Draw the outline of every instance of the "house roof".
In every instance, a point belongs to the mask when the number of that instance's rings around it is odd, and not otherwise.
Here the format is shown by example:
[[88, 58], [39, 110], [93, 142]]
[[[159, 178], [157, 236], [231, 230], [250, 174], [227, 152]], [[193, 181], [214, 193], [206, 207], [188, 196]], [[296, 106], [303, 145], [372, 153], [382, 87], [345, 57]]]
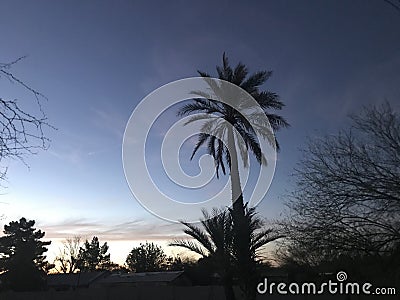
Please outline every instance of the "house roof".
[[106, 271], [100, 271], [96, 272], [86, 272], [78, 273], [56, 274], [49, 274], [47, 277], [47, 282], [48, 286], [76, 286], [74, 287], [82, 286], [86, 286], [90, 284], [97, 279], [109, 272]]
[[172, 272], [155, 272], [139, 273], [117, 274], [113, 274], [97, 281], [99, 283], [129, 283], [162, 282], [171, 282], [183, 274], [183, 271], [176, 271]]

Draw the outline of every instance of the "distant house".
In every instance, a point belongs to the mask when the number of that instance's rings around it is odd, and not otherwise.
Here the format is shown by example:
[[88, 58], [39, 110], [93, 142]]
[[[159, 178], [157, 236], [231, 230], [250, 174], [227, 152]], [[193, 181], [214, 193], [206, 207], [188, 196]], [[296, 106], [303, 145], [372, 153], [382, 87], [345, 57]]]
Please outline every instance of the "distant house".
[[116, 274], [112, 274], [106, 277], [100, 279], [93, 283], [92, 287], [112, 287], [145, 286], [163, 286], [167, 285], [180, 286], [188, 286], [192, 285], [191, 280], [187, 277], [183, 271], [178, 271], [172, 272], [156, 272], [138, 273]]
[[80, 288], [87, 288], [96, 281], [106, 277], [110, 275], [110, 272], [106, 271], [99, 271], [95, 272], [70, 273], [62, 274], [49, 274], [47, 277], [47, 288], [59, 291], [75, 289]]

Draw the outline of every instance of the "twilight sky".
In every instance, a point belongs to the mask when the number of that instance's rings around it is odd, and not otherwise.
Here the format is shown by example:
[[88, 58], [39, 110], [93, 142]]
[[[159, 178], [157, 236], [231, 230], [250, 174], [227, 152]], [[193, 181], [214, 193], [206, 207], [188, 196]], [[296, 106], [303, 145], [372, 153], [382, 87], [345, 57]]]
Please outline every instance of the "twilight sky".
[[[276, 133], [282, 149], [278, 154], [276, 173], [268, 193], [257, 209], [266, 218], [278, 218], [284, 207], [282, 203], [293, 182], [291, 176], [307, 136], [333, 133], [347, 124], [347, 115], [359, 111], [361, 107], [388, 100], [395, 109], [399, 109], [400, 83], [400, 13], [383, 0], [357, 1], [251, 1], [244, 3], [229, 1], [68, 1], [4, 1], [0, 3], [0, 62], [9, 62], [21, 56], [29, 56], [12, 68], [13, 73], [50, 99], [42, 104], [50, 122], [58, 130], [46, 130], [52, 140], [50, 150], [25, 158], [30, 168], [18, 161], [1, 162], [9, 168], [8, 180], [1, 189], [0, 202], [1, 226], [23, 216], [37, 221], [37, 227], [46, 231], [46, 238], [56, 240], [78, 234], [90, 238], [94, 235], [109, 243], [113, 261], [122, 262], [133, 245], [141, 241], [154, 240], [162, 243], [181, 234], [181, 227], [159, 219], [140, 206], [131, 193], [125, 179], [121, 160], [122, 138], [127, 121], [136, 105], [153, 90], [172, 81], [197, 75], [196, 69], [215, 74], [215, 66], [221, 62], [222, 53], [226, 51], [233, 66], [240, 60], [249, 67], [250, 72], [265, 69], [275, 71], [264, 87], [279, 94], [286, 107], [280, 112], [292, 126]], [[34, 109], [34, 99], [23, 90], [0, 78], [0, 96], [19, 100], [27, 110]], [[169, 109], [154, 127], [155, 134], [162, 135], [164, 126], [176, 122], [175, 111]], [[196, 173], [198, 161], [189, 161], [188, 147], [180, 157], [187, 171]], [[151, 171], [162, 186], [165, 173], [155, 163]], [[177, 198], [193, 197], [190, 191], [175, 191]], [[57, 253], [56, 242], [49, 251], [51, 256]]]

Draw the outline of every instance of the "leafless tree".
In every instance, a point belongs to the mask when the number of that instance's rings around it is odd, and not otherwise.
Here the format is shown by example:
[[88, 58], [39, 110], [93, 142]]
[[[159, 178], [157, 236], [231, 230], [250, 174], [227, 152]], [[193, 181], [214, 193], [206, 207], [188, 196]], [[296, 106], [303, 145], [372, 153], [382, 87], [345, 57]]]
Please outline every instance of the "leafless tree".
[[398, 0], [383, 0], [387, 3], [393, 8], [397, 10], [399, 13], [400, 11], [400, 1]]
[[337, 134], [310, 140], [304, 152], [304, 156], [296, 171], [297, 187], [288, 204], [288, 214], [284, 225], [290, 237], [287, 246], [291, 259], [304, 260], [303, 263], [310, 264], [343, 254], [377, 254], [390, 253], [400, 245], [400, 117], [387, 102], [379, 107], [366, 108], [358, 115], [352, 115], [352, 127]]
[[0, 63], [0, 79], [6, 79], [12, 84], [17, 84], [30, 93], [34, 98], [38, 107], [38, 113], [29, 112], [23, 109], [20, 101], [15, 99], [7, 99], [0, 96], [0, 180], [4, 180], [6, 175], [7, 169], [4, 165], [4, 160], [10, 158], [23, 160], [24, 156], [28, 154], [33, 154], [40, 149], [47, 149], [49, 140], [44, 133], [44, 127], [53, 127], [47, 122], [47, 118], [42, 109], [41, 100], [47, 99], [43, 94], [32, 88], [23, 81], [17, 77], [11, 72], [11, 68], [25, 57], [21, 57], [9, 63]]
[[76, 236], [71, 238], [68, 238], [63, 242], [63, 246], [60, 250], [59, 255], [55, 259], [55, 268], [61, 273], [73, 273], [77, 270], [77, 266], [79, 251], [82, 245], [82, 241], [80, 236]]

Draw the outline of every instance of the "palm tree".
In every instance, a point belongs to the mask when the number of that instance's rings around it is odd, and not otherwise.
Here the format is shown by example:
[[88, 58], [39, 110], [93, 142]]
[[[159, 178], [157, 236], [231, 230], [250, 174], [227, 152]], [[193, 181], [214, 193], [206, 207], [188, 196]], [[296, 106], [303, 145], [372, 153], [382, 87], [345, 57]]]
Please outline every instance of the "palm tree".
[[[259, 134], [278, 150], [279, 146], [271, 130], [276, 130], [289, 125], [283, 117], [269, 112], [270, 109], [281, 110], [284, 105], [277, 94], [269, 91], [260, 91], [259, 87], [266, 82], [271, 75], [273, 71], [260, 71], [248, 76], [247, 66], [239, 62], [233, 70], [230, 66], [226, 55], [224, 52], [222, 67], [216, 66], [219, 79], [229, 82], [240, 87], [252, 96], [271, 124], [260, 124], [255, 128], [249, 123], [248, 119], [254, 119], [256, 125], [260, 116], [256, 114], [244, 116], [231, 106], [225, 103], [213, 99], [203, 92], [193, 92], [193, 94], [204, 97], [195, 99], [178, 110], [178, 116], [190, 115], [196, 113], [187, 123], [203, 120], [202, 132], [198, 136], [198, 140], [192, 153], [191, 160], [203, 144], [207, 144], [208, 153], [213, 156], [218, 178], [220, 168], [225, 175], [226, 173], [225, 163], [229, 167], [232, 189], [232, 201], [234, 210], [244, 216], [244, 205], [238, 165], [238, 149], [246, 168], [248, 163], [247, 156], [248, 150], [252, 153], [260, 164], [266, 164], [267, 160], [262, 152], [257, 136]], [[220, 87], [207, 80], [211, 76], [203, 71], [198, 71], [210, 86], [216, 95], [221, 93]], [[248, 107], [253, 104], [245, 101], [236, 105], [246, 110], [250, 110], [254, 107]], [[240, 143], [243, 138], [244, 144]], [[223, 141], [226, 141], [227, 148]], [[236, 128], [235, 132], [232, 127]]]
[[214, 209], [210, 215], [203, 209], [203, 220], [201, 220], [202, 229], [190, 223], [181, 222], [185, 227], [184, 232], [195, 240], [176, 240], [168, 245], [183, 247], [200, 255], [201, 257], [206, 258], [212, 263], [218, 273], [221, 277], [225, 292], [226, 300], [236, 299], [232, 288], [235, 275], [240, 278], [243, 271], [247, 275], [245, 279], [241, 281], [241, 287], [245, 294], [247, 300], [255, 297], [256, 292], [255, 283], [257, 279], [257, 268], [259, 257], [259, 250], [269, 243], [283, 236], [275, 234], [271, 228], [264, 228], [264, 222], [257, 216], [254, 208], [249, 208], [245, 207], [245, 231], [250, 238], [249, 247], [250, 255], [246, 264], [242, 266], [242, 259], [240, 259], [240, 254], [235, 251], [234, 242], [234, 224], [232, 216], [232, 210], [222, 210]]
[[[238, 151], [242, 157], [244, 166], [247, 167], [248, 162], [247, 153], [251, 152], [260, 164], [266, 164], [267, 160], [262, 152], [258, 136], [259, 135], [268, 141], [270, 145], [279, 150], [279, 145], [271, 131], [290, 126], [283, 117], [272, 113], [268, 110], [281, 110], [284, 105], [277, 94], [269, 91], [260, 91], [260, 86], [266, 82], [273, 73], [269, 71], [259, 71], [249, 76], [246, 65], [239, 62], [233, 70], [229, 63], [226, 54], [224, 53], [221, 67], [216, 67], [219, 79], [229, 82], [240, 87], [253, 97], [257, 106], [269, 120], [269, 124], [259, 123], [260, 115], [256, 114], [250, 114], [245, 116], [232, 106], [220, 101], [215, 100], [204, 92], [192, 92], [196, 95], [202, 97], [194, 99], [179, 110], [177, 115], [182, 116], [196, 114], [189, 119], [188, 123], [203, 120], [202, 132], [198, 136], [198, 140], [192, 153], [191, 160], [202, 145], [206, 144], [208, 153], [213, 156], [218, 178], [220, 169], [226, 175], [225, 163], [229, 168], [229, 173], [231, 180], [232, 199], [233, 207], [232, 213], [233, 221], [234, 250], [239, 264], [243, 269], [240, 275], [245, 283], [252, 277], [251, 270], [252, 252], [250, 247], [251, 239], [245, 214], [245, 209], [238, 165]], [[210, 80], [210, 75], [204, 72], [197, 72], [206, 80], [214, 94], [227, 94], [214, 81]], [[252, 102], [245, 101], [233, 103], [241, 110], [253, 110]], [[246, 283], [247, 289], [251, 288]], [[249, 119], [255, 122], [250, 123]]]
[[235, 220], [235, 211], [231, 209], [230, 212], [234, 221], [232, 224], [233, 236], [234, 236], [232, 249], [235, 260], [236, 270], [239, 280], [240, 287], [244, 294], [245, 299], [256, 299], [256, 286], [259, 279], [259, 269], [260, 255], [259, 251], [267, 244], [283, 237], [283, 235], [274, 232], [274, 228], [265, 228], [263, 220], [258, 216], [254, 207], [248, 208], [246, 204], [244, 207], [244, 216], [238, 220]]
[[188, 240], [176, 240], [169, 244], [171, 246], [176, 246], [183, 247], [200, 255], [201, 257], [206, 258], [210, 261], [221, 278], [225, 292], [225, 296], [227, 300], [235, 300], [232, 284], [233, 286], [233, 262], [234, 262], [232, 249], [233, 239], [232, 224], [231, 215], [226, 211], [214, 209], [210, 215], [206, 210], [203, 210], [203, 216], [204, 218], [201, 223], [204, 230], [190, 223], [180, 222], [187, 227], [183, 232], [192, 237], [196, 241]]

